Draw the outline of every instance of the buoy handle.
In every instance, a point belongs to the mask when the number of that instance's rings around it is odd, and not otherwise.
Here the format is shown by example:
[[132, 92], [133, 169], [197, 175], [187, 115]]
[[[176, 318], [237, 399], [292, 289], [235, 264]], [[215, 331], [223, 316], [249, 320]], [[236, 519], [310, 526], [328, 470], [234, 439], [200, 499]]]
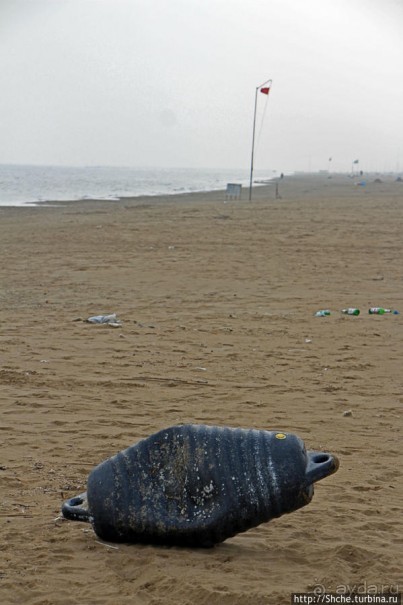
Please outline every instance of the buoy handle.
[[90, 514], [89, 510], [81, 505], [87, 502], [87, 494], [86, 492], [77, 496], [65, 501], [62, 506], [62, 514], [64, 518], [75, 521], [90, 522]]
[[322, 479], [336, 472], [339, 466], [338, 458], [328, 453], [315, 451], [308, 451], [307, 454], [308, 461], [305, 474], [308, 481], [308, 483], [313, 483]]

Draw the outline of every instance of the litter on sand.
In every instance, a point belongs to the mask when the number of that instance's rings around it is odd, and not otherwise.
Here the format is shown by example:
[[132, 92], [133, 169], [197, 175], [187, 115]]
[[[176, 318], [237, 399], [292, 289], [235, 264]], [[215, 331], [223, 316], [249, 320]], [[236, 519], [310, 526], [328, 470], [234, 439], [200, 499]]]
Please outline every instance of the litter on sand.
[[86, 320], [84, 320], [88, 323], [95, 324], [107, 324], [112, 327], [119, 327], [121, 326], [121, 322], [117, 317], [116, 313], [112, 313], [114, 314], [98, 315], [90, 317]]

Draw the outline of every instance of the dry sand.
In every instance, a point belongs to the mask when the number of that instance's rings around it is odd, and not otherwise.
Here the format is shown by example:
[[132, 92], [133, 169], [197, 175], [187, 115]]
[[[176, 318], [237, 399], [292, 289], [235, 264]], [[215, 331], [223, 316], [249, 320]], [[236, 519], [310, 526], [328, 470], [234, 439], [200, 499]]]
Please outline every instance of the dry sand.
[[[402, 522], [402, 401], [403, 315], [368, 316], [368, 307], [382, 305], [403, 310], [403, 184], [386, 177], [360, 188], [349, 178], [335, 175], [331, 180], [321, 176], [298, 176], [280, 181], [281, 200], [275, 200], [273, 186], [256, 190], [253, 201], [226, 201], [223, 193], [163, 198], [62, 204], [51, 207], [0, 208], [1, 314], [0, 602], [4, 605], [121, 605], [176, 604], [280, 605], [289, 603], [292, 591], [311, 591], [317, 584], [334, 591], [342, 587], [402, 586]], [[303, 509], [239, 535], [210, 550], [101, 543], [88, 525], [59, 520], [61, 501], [85, 490], [87, 475], [97, 463], [163, 427], [186, 422], [285, 430], [298, 434], [310, 449], [328, 450], [340, 458], [340, 470], [316, 485], [313, 501]], [[121, 328], [89, 325], [79, 320], [94, 314], [116, 312], [123, 323]], [[352, 305], [362, 309], [359, 317], [342, 316], [339, 310]], [[334, 311], [329, 318], [315, 318], [314, 312], [325, 307]]]

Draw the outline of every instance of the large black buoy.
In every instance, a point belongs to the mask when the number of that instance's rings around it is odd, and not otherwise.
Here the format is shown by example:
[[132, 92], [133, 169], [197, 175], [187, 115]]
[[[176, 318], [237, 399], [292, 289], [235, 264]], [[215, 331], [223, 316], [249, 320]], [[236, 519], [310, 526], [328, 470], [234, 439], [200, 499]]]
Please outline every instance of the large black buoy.
[[303, 441], [295, 435], [283, 432], [199, 425], [180, 425], [161, 430], [101, 463], [89, 474], [87, 492], [64, 502], [62, 509], [64, 518], [91, 522], [97, 535], [105, 541], [152, 543], [195, 546], [211, 546], [239, 533], [304, 506], [311, 501], [313, 494], [313, 483], [335, 472], [339, 464], [337, 458], [327, 453], [306, 450]]

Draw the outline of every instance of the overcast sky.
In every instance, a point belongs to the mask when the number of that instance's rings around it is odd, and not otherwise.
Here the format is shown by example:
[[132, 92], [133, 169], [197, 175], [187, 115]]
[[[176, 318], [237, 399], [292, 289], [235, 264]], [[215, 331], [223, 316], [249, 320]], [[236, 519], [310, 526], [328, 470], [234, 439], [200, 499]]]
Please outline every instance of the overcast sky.
[[364, 170], [403, 170], [403, 0], [0, 0], [0, 163], [181, 167], [248, 168], [250, 161], [255, 89], [267, 79], [273, 80], [270, 96], [258, 95], [255, 168], [285, 170], [327, 170], [331, 156], [333, 170], [349, 170], [355, 158]]

